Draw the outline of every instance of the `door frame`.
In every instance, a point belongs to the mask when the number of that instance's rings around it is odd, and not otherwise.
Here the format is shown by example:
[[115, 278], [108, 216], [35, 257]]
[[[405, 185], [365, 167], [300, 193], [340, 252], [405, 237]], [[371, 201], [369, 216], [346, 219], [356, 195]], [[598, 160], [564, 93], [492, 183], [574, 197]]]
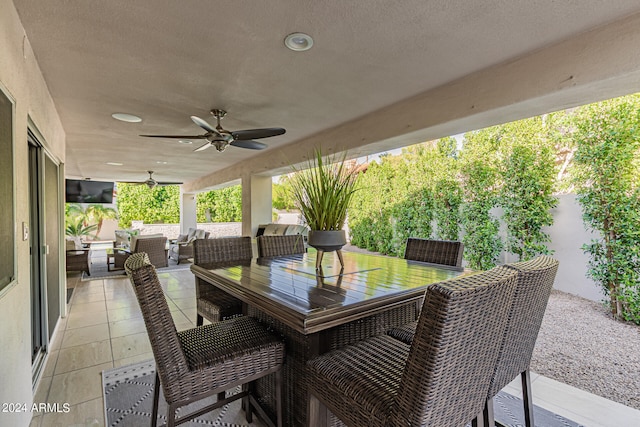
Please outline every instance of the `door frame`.
[[[57, 184], [58, 188], [58, 198], [56, 205], [58, 216], [57, 228], [59, 237], [58, 241], [50, 244], [55, 244], [58, 248], [58, 293], [60, 318], [67, 317], [66, 288], [65, 250], [64, 243], [64, 166], [60, 159], [48, 148], [46, 141], [31, 118], [27, 117], [27, 144], [36, 147], [37, 165], [38, 170], [36, 179], [38, 180], [37, 191], [39, 193], [31, 196], [37, 198], [38, 222], [37, 226], [39, 230], [38, 242], [34, 242], [32, 248], [40, 251], [39, 264], [39, 285], [42, 298], [41, 317], [41, 334], [42, 344], [40, 354], [33, 360], [32, 369], [32, 385], [34, 390], [44, 369], [44, 365], [50, 352], [50, 343], [61, 334], [59, 319], [52, 334], [50, 334], [48, 318], [47, 285], [46, 236], [47, 223], [44, 211], [45, 192], [44, 183], [45, 156], [57, 166], [58, 172]], [[30, 197], [30, 221], [32, 214], [32, 209], [36, 209]], [[34, 257], [30, 254], [30, 264], [34, 262]]]

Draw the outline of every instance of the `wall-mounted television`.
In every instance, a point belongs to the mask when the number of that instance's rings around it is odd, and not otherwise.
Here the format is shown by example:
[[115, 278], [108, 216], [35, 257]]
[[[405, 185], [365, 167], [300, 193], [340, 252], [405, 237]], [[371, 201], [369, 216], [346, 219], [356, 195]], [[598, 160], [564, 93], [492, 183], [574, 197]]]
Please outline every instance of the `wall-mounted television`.
[[66, 179], [66, 190], [65, 199], [67, 203], [112, 203], [113, 201], [114, 182], [108, 182], [88, 180], [78, 180]]

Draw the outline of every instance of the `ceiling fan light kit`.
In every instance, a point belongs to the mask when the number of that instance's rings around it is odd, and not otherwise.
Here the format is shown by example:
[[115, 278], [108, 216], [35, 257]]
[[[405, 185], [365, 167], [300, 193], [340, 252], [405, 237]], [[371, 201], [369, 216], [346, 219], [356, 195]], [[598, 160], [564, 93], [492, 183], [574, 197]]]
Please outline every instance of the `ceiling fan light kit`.
[[219, 109], [214, 109], [210, 112], [216, 119], [217, 123], [216, 128], [212, 127], [208, 122], [196, 116], [191, 116], [192, 121], [207, 132], [202, 135], [139, 135], [144, 137], [163, 138], [179, 139], [179, 142], [184, 143], [188, 140], [193, 139], [204, 139], [208, 142], [193, 151], [202, 151], [212, 146], [219, 152], [224, 151], [229, 145], [241, 148], [259, 150], [266, 148], [266, 144], [251, 140], [281, 135], [287, 132], [282, 128], [273, 128], [251, 129], [235, 131], [229, 131], [223, 128], [220, 122], [222, 118], [226, 116], [227, 111]]
[[152, 176], [154, 172], [155, 171], [147, 171], [148, 175], [149, 173], [149, 178], [144, 181], [140, 182], [124, 182], [122, 183], [137, 185], [147, 185], [147, 186], [150, 190], [154, 188], [159, 185], [161, 186], [174, 185], [180, 185], [183, 183], [181, 182], [159, 182], [155, 180]]

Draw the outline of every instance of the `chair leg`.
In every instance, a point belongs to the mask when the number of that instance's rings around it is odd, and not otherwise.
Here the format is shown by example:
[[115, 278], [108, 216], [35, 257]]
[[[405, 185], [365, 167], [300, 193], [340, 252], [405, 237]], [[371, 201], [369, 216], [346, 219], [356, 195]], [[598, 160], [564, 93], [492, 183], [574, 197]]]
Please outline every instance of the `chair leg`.
[[226, 392], [223, 391], [223, 392], [218, 393], [218, 398], [217, 396], [218, 401], [224, 400], [226, 397]]
[[153, 401], [152, 418], [152, 422], [151, 426], [153, 427], [157, 427], [158, 409], [159, 399], [160, 383], [158, 374], [156, 372], [154, 384], [154, 394]]
[[282, 384], [283, 386], [282, 377], [282, 369], [276, 371], [275, 376], [276, 400], [276, 423], [277, 427], [282, 427], [282, 420], [283, 416], [282, 407]]
[[525, 419], [525, 423], [526, 427], [534, 427], [534, 420], [532, 396], [531, 386], [530, 373], [529, 369], [527, 369], [521, 373], [521, 378], [523, 394], [524, 411]]
[[318, 400], [316, 396], [309, 392], [308, 401], [308, 410], [307, 414], [308, 418], [308, 427], [322, 427], [326, 426], [329, 418], [327, 414], [328, 410], [324, 404]]
[[[247, 396], [243, 397], [243, 400], [242, 405], [244, 406], [245, 412], [245, 417], [248, 423], [252, 423], [253, 417], [252, 408], [250, 399], [248, 394]], [[243, 391], [247, 391], [251, 392], [251, 390], [250, 383], [245, 383], [242, 387]]]
[[483, 417], [483, 413], [481, 412], [472, 420], [471, 425], [473, 427], [487, 427], [487, 425], [486, 425]]
[[482, 415], [482, 422], [484, 427], [495, 427], [495, 420], [493, 404], [493, 398], [486, 400]]
[[203, 324], [203, 317], [199, 314], [197, 314], [197, 317], [196, 326], [202, 326]]
[[175, 404], [169, 404], [171, 405], [167, 405], [167, 420], [166, 427], [175, 427], [175, 418], [177, 407]]

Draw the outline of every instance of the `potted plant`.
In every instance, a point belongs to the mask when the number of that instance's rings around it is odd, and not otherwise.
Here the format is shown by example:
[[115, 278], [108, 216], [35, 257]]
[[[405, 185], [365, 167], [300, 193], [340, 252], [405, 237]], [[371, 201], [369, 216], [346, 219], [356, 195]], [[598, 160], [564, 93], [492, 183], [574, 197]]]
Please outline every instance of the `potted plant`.
[[342, 266], [344, 266], [340, 250], [346, 243], [346, 236], [343, 229], [347, 216], [347, 211], [353, 195], [356, 190], [357, 174], [354, 167], [350, 167], [345, 163], [346, 153], [341, 156], [329, 156], [323, 159], [321, 150], [317, 149], [304, 170], [294, 168], [295, 174], [291, 180], [292, 193], [294, 200], [310, 230], [308, 237], [308, 245], [317, 249], [316, 267], [319, 271], [322, 258], [325, 251], [336, 251]]

